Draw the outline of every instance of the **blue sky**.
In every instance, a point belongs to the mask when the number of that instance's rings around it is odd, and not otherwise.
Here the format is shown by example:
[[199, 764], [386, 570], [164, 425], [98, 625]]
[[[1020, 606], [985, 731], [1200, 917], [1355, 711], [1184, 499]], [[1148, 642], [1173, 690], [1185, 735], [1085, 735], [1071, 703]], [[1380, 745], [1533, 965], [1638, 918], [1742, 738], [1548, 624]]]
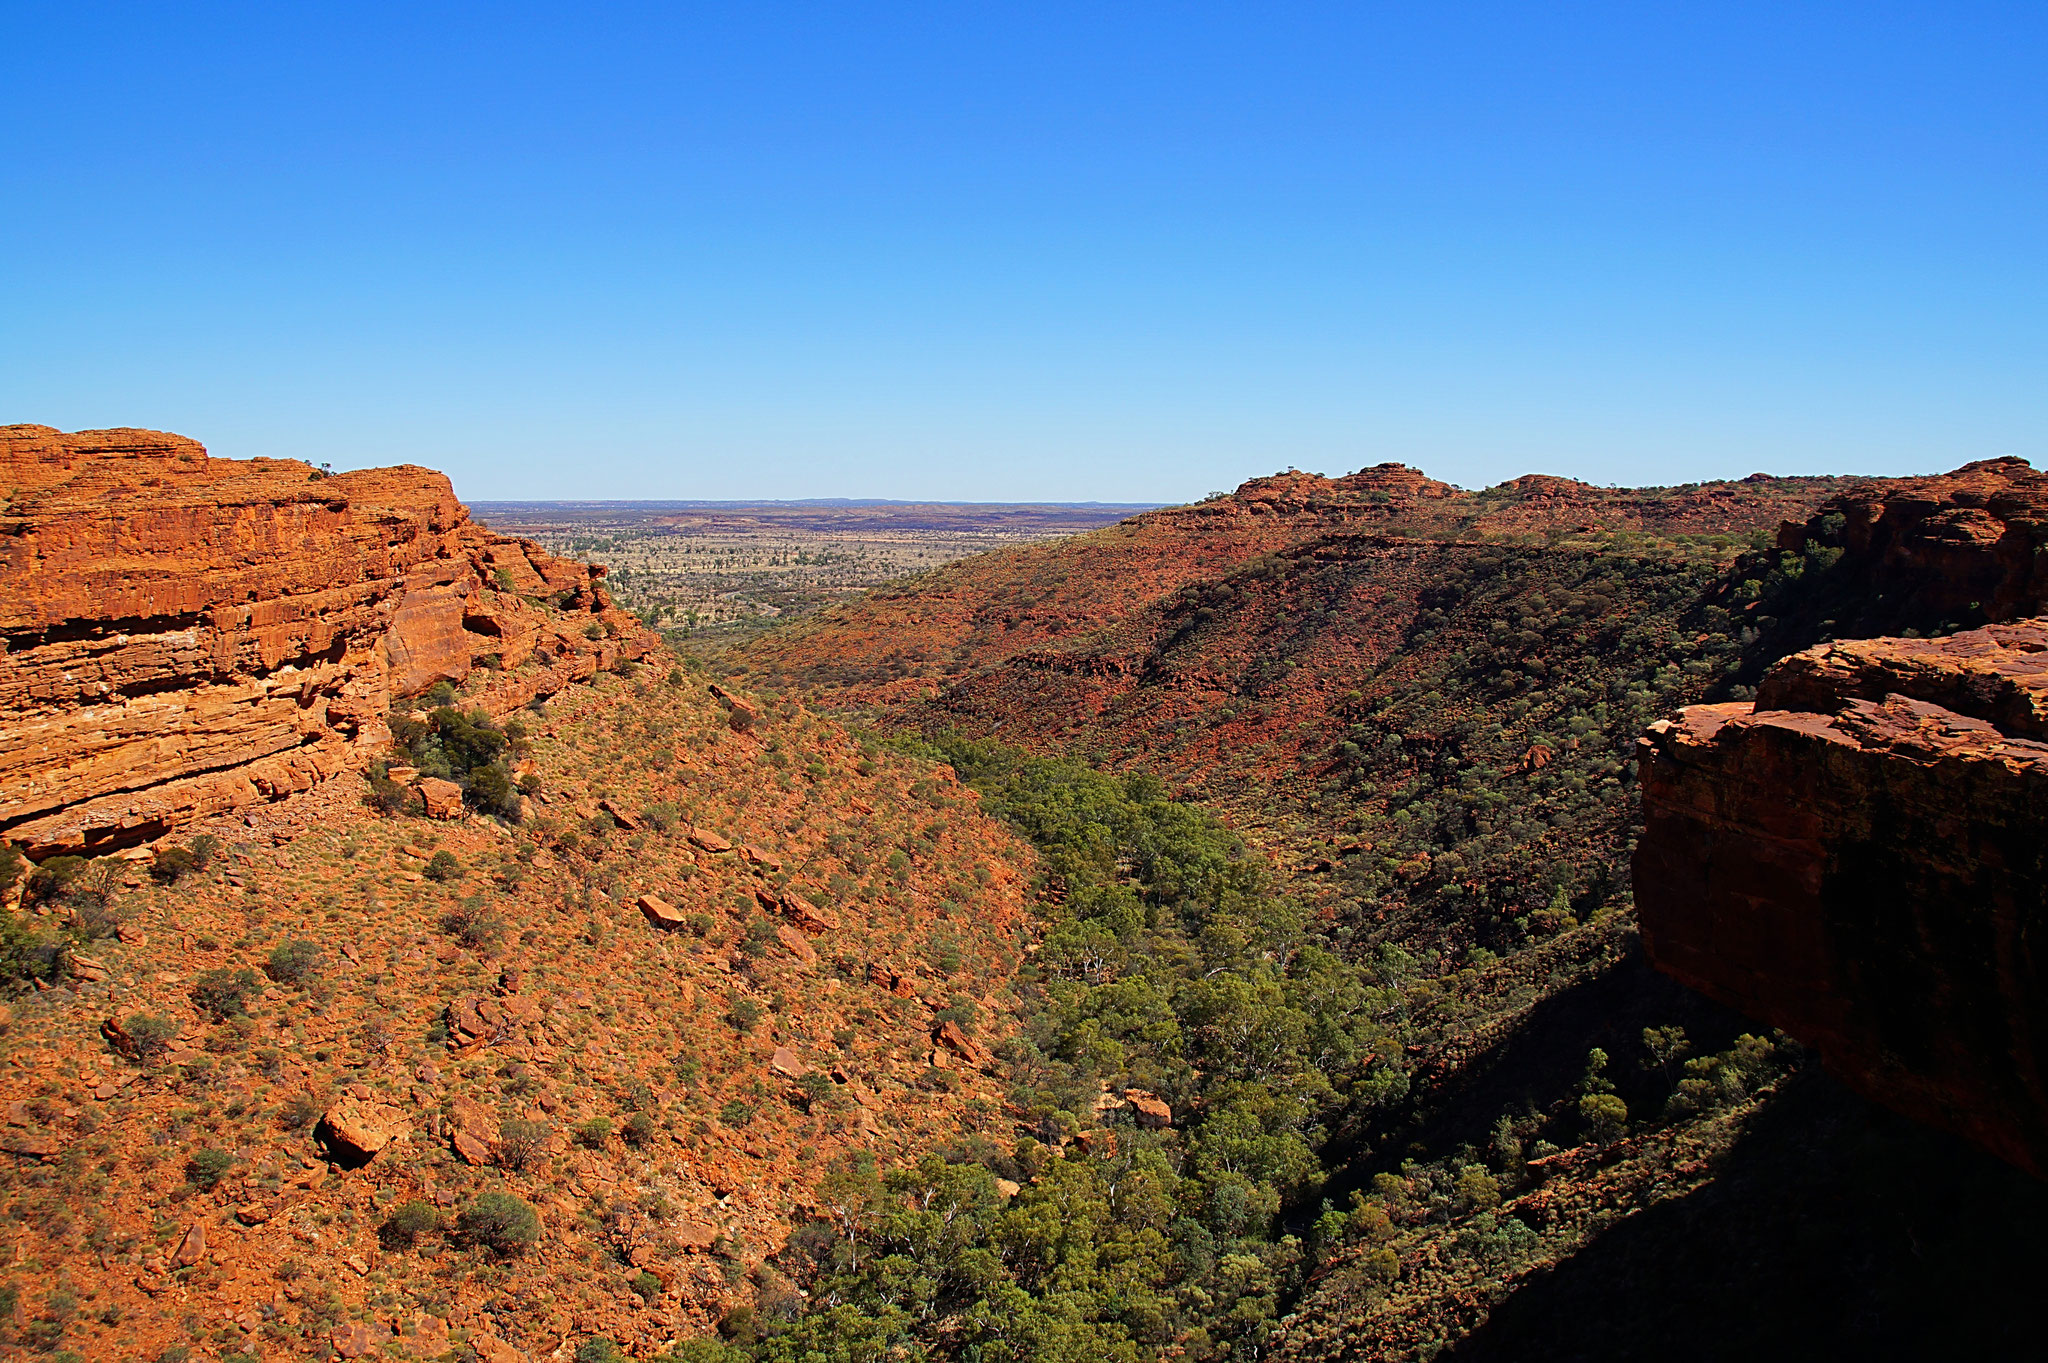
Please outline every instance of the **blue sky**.
[[1, 5], [0, 421], [152, 426], [196, 436], [220, 454], [442, 467], [466, 497], [882, 497], [1180, 501], [1288, 466], [1333, 473], [1394, 458], [1469, 487], [1536, 470], [1616, 483], [1664, 483], [1755, 472], [1925, 472], [2000, 453], [2048, 453], [2048, 4], [812, 4]]

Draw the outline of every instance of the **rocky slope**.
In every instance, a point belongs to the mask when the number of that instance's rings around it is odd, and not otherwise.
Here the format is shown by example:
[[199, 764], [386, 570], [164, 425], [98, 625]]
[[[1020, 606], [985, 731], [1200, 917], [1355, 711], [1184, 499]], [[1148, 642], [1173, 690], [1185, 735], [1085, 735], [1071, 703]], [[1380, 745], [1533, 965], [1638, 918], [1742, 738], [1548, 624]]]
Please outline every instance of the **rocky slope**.
[[1731, 684], [1754, 632], [1726, 580], [1738, 557], [1764, 551], [1784, 520], [1802, 521], [1848, 480], [1759, 478], [1687, 488], [1616, 490], [1534, 475], [1475, 494], [1398, 465], [1380, 465], [1336, 480], [1298, 473], [1253, 480], [1228, 497], [1147, 514], [1102, 532], [958, 563], [778, 632], [743, 652], [758, 677], [809, 684], [824, 704], [868, 706], [883, 723], [953, 730], [1160, 775], [1173, 789], [1227, 808], [1237, 826], [1309, 875], [1302, 886], [1359, 935], [1401, 934], [1435, 957], [1512, 938], [1564, 888], [1581, 915], [1626, 893], [1628, 767], [1635, 733], [1657, 714]]
[[0, 836], [39, 856], [131, 845], [198, 818], [305, 789], [358, 765], [390, 740], [382, 719], [395, 699], [468, 678], [480, 664], [497, 670], [477, 699], [497, 714], [650, 647], [652, 637], [611, 606], [594, 571], [474, 524], [443, 475], [412, 466], [326, 476], [297, 460], [217, 460], [188, 438], [134, 429], [63, 433], [41, 426], [0, 427], [0, 823]]
[[1264, 570], [1361, 555], [1418, 542], [1502, 546], [1580, 542], [1626, 545], [1638, 537], [1698, 539], [1701, 553], [1773, 532], [1787, 516], [1802, 516], [1848, 480], [1766, 478], [1665, 489], [1608, 489], [1536, 474], [1476, 493], [1458, 489], [1398, 464], [1381, 464], [1338, 479], [1291, 472], [1249, 481], [1229, 496], [1140, 515], [1108, 529], [1048, 544], [985, 555], [911, 579], [769, 637], [750, 651], [751, 666], [830, 688], [844, 701], [899, 701], [936, 692], [953, 678], [997, 667], [1074, 678], [1096, 709], [1150, 676], [1145, 665], [1151, 651], [1186, 627], [1180, 594], [1190, 586], [1226, 582], [1254, 562]]
[[[1002, 1096], [982, 1040], [1007, 1030], [1029, 855], [944, 775], [862, 750], [835, 727], [793, 708], [764, 705], [744, 735], [699, 679], [603, 675], [568, 687], [528, 723], [538, 811], [526, 824], [385, 816], [363, 807], [361, 782], [338, 780], [251, 813], [192, 825], [223, 840], [214, 864], [167, 887], [118, 859], [102, 937], [77, 944], [68, 978], [15, 1000], [0, 1040], [1, 1183], [16, 1214], [0, 1230], [20, 1336], [57, 1339], [89, 1358], [153, 1359], [171, 1345], [264, 1356], [441, 1358], [464, 1346], [493, 1363], [541, 1358], [601, 1335], [645, 1358], [786, 1287], [766, 1263], [841, 1155], [870, 1154], [887, 1165], [988, 1123]], [[489, 1193], [511, 1194], [538, 1212], [536, 1242], [500, 1252], [458, 1220]], [[250, 993], [223, 1016], [206, 986], [247, 970]], [[391, 1225], [407, 1203], [430, 1207], [416, 1236]], [[82, 910], [75, 898], [35, 922]]]
[[[610, 607], [596, 573], [475, 526], [441, 475], [409, 467], [324, 478], [291, 461], [224, 461], [173, 435], [6, 430], [4, 833], [0, 838], [0, 1273], [0, 1347], [75, 1359], [454, 1357], [504, 1363], [567, 1355], [595, 1336], [649, 1358], [735, 1315], [789, 1309], [797, 1298], [770, 1258], [820, 1199], [819, 1184], [856, 1156], [889, 1167], [994, 1124], [1003, 1098], [992, 1043], [1014, 1030], [1031, 853], [943, 769], [880, 750], [796, 705], [719, 688], [670, 657], [639, 666], [652, 641]], [[403, 784], [423, 754], [454, 775], [518, 778], [483, 807], [456, 782]]]

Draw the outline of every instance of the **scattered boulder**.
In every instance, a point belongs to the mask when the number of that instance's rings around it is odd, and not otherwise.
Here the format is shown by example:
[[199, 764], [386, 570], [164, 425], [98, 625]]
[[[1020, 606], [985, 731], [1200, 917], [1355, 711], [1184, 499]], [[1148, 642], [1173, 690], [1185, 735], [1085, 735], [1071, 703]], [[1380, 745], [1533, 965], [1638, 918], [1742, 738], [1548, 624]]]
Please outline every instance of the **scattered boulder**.
[[809, 1072], [809, 1067], [787, 1046], [778, 1046], [773, 1053], [770, 1066], [772, 1072], [785, 1078], [796, 1079]]
[[469, 1347], [476, 1355], [480, 1363], [530, 1363], [528, 1355], [491, 1335], [472, 1335], [469, 1341]]
[[818, 953], [803, 934], [787, 924], [777, 925], [776, 932], [777, 941], [796, 958], [805, 965], [814, 964], [818, 959]]
[[8, 1129], [0, 1132], [0, 1151], [11, 1154], [44, 1158], [56, 1155], [62, 1149], [62, 1143], [55, 1133], [45, 1130]]
[[1076, 1145], [1084, 1155], [1112, 1158], [1117, 1154], [1118, 1144], [1115, 1132], [1107, 1130], [1080, 1131], [1074, 1138]]
[[946, 1019], [933, 1031], [933, 1037], [936, 1042], [968, 1065], [979, 1067], [985, 1065], [989, 1059], [987, 1051], [971, 1039], [953, 1019]]
[[322, 1117], [320, 1128], [329, 1144], [348, 1154], [368, 1160], [404, 1135], [409, 1126], [405, 1113], [395, 1106], [372, 1102], [350, 1094], [336, 1100]]
[[681, 912], [658, 897], [651, 895], [641, 895], [636, 903], [651, 924], [661, 931], [674, 931], [684, 927], [687, 918]]
[[1153, 1094], [1138, 1090], [1125, 1090], [1124, 1098], [1133, 1111], [1138, 1125], [1143, 1128], [1157, 1130], [1172, 1127], [1172, 1111], [1170, 1105]]
[[181, 1239], [171, 1261], [176, 1267], [188, 1267], [198, 1264], [206, 1256], [208, 1248], [205, 1223], [201, 1220], [188, 1227]]
[[622, 829], [628, 832], [642, 831], [646, 826], [646, 821], [640, 816], [631, 812], [620, 803], [608, 798], [598, 801], [598, 808], [611, 816]]
[[755, 897], [765, 910], [779, 914], [813, 936], [839, 929], [840, 923], [835, 914], [786, 891], [776, 891], [762, 887], [755, 890]]
[[719, 1238], [716, 1228], [708, 1224], [692, 1220], [684, 1220], [674, 1225], [671, 1230], [671, 1237], [680, 1248], [693, 1251], [706, 1251], [711, 1249]]
[[464, 816], [463, 790], [454, 782], [435, 778], [426, 778], [419, 783], [426, 814], [430, 818], [450, 821]]
[[719, 835], [708, 830], [692, 827], [688, 834], [688, 840], [697, 847], [709, 853], [717, 855], [734, 851], [734, 844]]

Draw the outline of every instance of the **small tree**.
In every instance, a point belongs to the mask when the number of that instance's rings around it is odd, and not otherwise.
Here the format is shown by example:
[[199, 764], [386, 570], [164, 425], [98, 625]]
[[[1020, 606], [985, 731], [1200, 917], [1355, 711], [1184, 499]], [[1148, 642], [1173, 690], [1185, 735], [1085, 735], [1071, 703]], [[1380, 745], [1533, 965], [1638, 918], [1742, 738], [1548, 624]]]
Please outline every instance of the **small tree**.
[[322, 953], [318, 943], [304, 939], [296, 939], [291, 942], [279, 945], [271, 952], [266, 967], [267, 972], [277, 983], [296, 984], [306, 979], [314, 970]]
[[440, 1212], [432, 1204], [418, 1200], [409, 1200], [397, 1207], [379, 1229], [380, 1242], [389, 1250], [410, 1250], [421, 1236], [433, 1233], [441, 1228], [442, 1220]]
[[812, 1112], [835, 1092], [836, 1086], [829, 1076], [817, 1070], [812, 1070], [797, 1078], [796, 1085], [806, 1112]]
[[126, 1038], [136, 1060], [147, 1065], [161, 1057], [179, 1032], [179, 1025], [174, 1021], [150, 1014], [134, 1014], [119, 1023], [119, 1030]]
[[1499, 1185], [1494, 1176], [1482, 1165], [1473, 1164], [1465, 1167], [1458, 1175], [1455, 1186], [1458, 1198], [1473, 1210], [1489, 1210], [1498, 1206], [1501, 1200]]
[[499, 1137], [495, 1144], [494, 1152], [499, 1163], [513, 1170], [524, 1170], [537, 1159], [548, 1138], [548, 1128], [541, 1123], [522, 1119], [508, 1119], [500, 1123]]
[[1590, 1093], [1581, 1098], [1577, 1109], [1591, 1136], [1602, 1142], [1610, 1141], [1617, 1137], [1625, 1127], [1628, 1119], [1628, 1110], [1622, 1099], [1611, 1093]]
[[540, 1224], [537, 1212], [531, 1205], [514, 1195], [500, 1192], [487, 1192], [480, 1195], [458, 1215], [458, 1226], [463, 1236], [469, 1241], [504, 1256], [521, 1253], [539, 1240]]
[[243, 1014], [249, 997], [257, 993], [261, 986], [259, 979], [251, 969], [221, 967], [202, 972], [196, 979], [190, 992], [190, 997], [196, 1006], [220, 1019]]

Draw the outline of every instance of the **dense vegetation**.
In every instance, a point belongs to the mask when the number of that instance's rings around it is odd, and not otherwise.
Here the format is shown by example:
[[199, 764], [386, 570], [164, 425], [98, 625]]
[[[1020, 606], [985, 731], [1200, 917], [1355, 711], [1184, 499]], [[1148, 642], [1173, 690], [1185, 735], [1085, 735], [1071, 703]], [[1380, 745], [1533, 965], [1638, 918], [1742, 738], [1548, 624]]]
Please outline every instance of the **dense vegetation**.
[[[523, 725], [515, 720], [500, 727], [481, 709], [465, 711], [456, 706], [454, 690], [443, 682], [426, 699], [430, 707], [421, 718], [409, 711], [394, 711], [389, 720], [394, 748], [403, 752], [422, 777], [453, 781], [462, 787], [466, 803], [475, 810], [517, 821], [521, 791], [510, 770], [509, 760], [523, 749], [527, 735]], [[396, 813], [416, 798], [389, 777], [380, 765], [369, 775], [374, 800]]]
[[[1504, 1101], [1489, 1144], [1424, 1145], [1430, 1095], [1414, 1087], [1410, 1052], [1503, 1002], [1516, 980], [1505, 964], [1490, 978], [1464, 971], [1467, 998], [1449, 993], [1395, 946], [1349, 962], [1318, 940], [1326, 930], [1273, 886], [1264, 863], [1202, 809], [1168, 799], [1156, 781], [947, 737], [924, 752], [944, 759], [1040, 849], [1050, 924], [1035, 958], [1028, 1025], [1001, 1049], [1028, 1134], [1006, 1144], [972, 1135], [904, 1170], [848, 1164], [827, 1185], [823, 1218], [797, 1232], [752, 1308], [727, 1321], [727, 1344], [705, 1344], [683, 1358], [1059, 1360], [1264, 1357], [1276, 1322], [1315, 1276], [1342, 1259], [1384, 1294], [1405, 1274], [1393, 1243], [1427, 1241], [1432, 1259], [1472, 1267], [1542, 1258], [1546, 1241], [1498, 1207], [1534, 1180], [1527, 1159], [1701, 1119], [1770, 1082], [1798, 1057], [1766, 1039], [1728, 1034], [1717, 1018], [1697, 1040], [1670, 1023], [1624, 1036], [1629, 1054], [1582, 1048], [1533, 1100], [1525, 1090]], [[1568, 931], [1597, 969], [1612, 965], [1617, 919]], [[1125, 1097], [1167, 1101], [1174, 1126], [1149, 1129]], [[1531, 970], [1560, 970], [1556, 956], [1529, 951]]]

